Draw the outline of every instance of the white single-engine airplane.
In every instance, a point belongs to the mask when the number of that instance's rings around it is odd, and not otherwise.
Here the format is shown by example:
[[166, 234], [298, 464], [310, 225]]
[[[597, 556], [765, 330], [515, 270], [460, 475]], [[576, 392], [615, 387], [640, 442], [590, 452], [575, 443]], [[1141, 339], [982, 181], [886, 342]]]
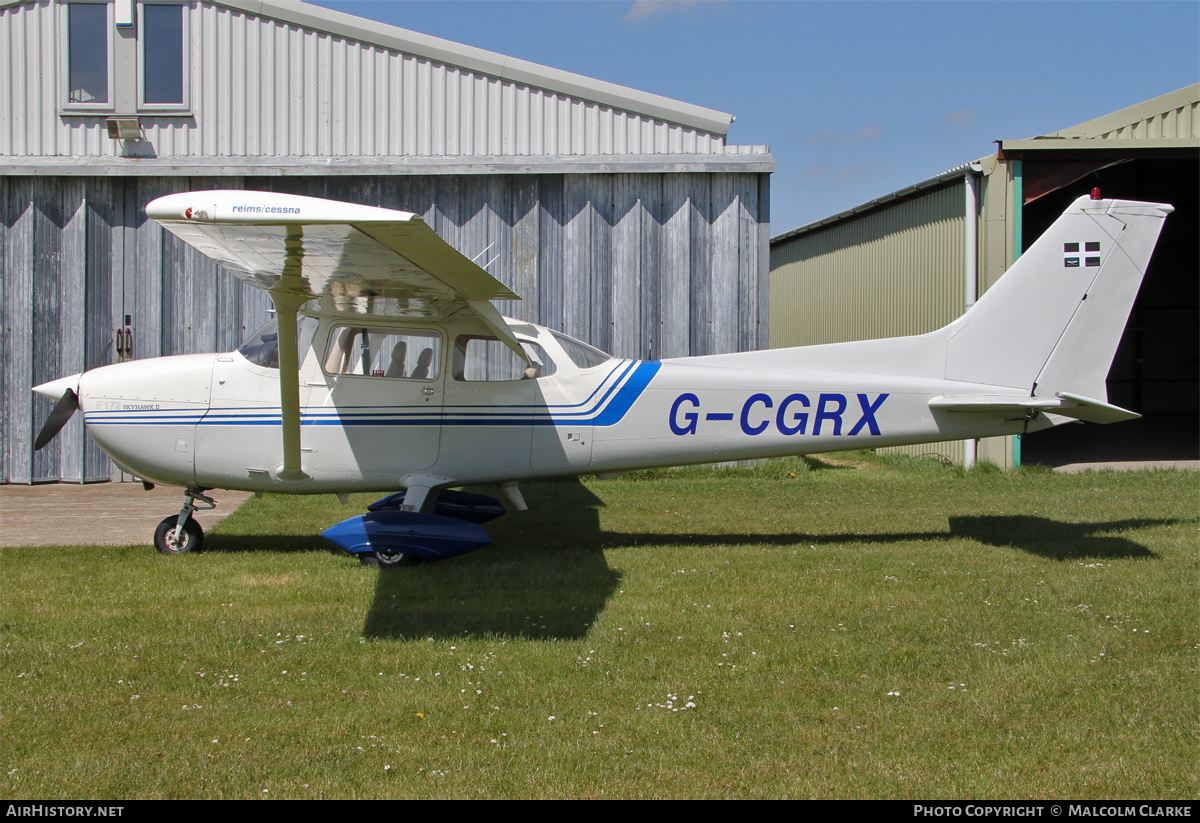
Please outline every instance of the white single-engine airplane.
[[276, 317], [234, 353], [174, 356], [108, 365], [38, 386], [33, 390], [58, 401], [35, 445], [48, 443], [78, 407], [90, 434], [117, 465], [148, 482], [184, 486], [184, 508], [158, 527], [154, 545], [165, 554], [200, 550], [203, 534], [192, 515], [213, 488], [300, 494], [401, 490], [322, 534], [369, 565], [405, 565], [462, 554], [490, 542], [480, 524], [505, 512], [495, 499], [450, 489], [467, 484], [498, 484], [519, 511], [525, 508], [516, 484], [525, 479], [593, 473], [603, 476], [644, 468], [1026, 433], [1077, 420], [1107, 423], [1139, 416], [1107, 403], [1105, 377], [1170, 205], [1082, 197], [1072, 205], [971, 309], [941, 330], [917, 336], [654, 361], [618, 359], [552, 329], [502, 317], [489, 301], [518, 297], [410, 213], [278, 193], [211, 191], [170, 195], [149, 203], [148, 216], [252, 285], [270, 292]]

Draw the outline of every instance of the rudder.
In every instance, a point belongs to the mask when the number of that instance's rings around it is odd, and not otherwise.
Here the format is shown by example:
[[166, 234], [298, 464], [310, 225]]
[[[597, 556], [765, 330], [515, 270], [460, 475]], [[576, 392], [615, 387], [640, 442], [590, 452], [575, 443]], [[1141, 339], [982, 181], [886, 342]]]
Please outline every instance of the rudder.
[[1166, 215], [1174, 210], [1170, 205], [1127, 201], [1080, 199], [1076, 200], [968, 313], [946, 329], [946, 379], [1023, 389], [1035, 396], [1052, 396], [1057, 392], [1066, 392], [1106, 400], [1105, 380], [1130, 311]]

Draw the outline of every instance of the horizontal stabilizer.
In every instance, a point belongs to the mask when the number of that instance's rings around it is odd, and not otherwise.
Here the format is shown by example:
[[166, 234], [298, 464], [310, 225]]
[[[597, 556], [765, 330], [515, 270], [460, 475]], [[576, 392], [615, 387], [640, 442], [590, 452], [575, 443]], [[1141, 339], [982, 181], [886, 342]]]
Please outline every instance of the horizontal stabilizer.
[[1085, 421], [1104, 424], [1140, 418], [1140, 414], [1098, 400], [1060, 391], [1057, 395], [1065, 402], [1077, 404], [1058, 413]]
[[1035, 397], [1019, 397], [1008, 395], [965, 395], [937, 397], [930, 401], [929, 407], [934, 410], [1012, 419], [1026, 417], [1031, 419], [1038, 413], [1049, 413], [1094, 423], [1109, 423], [1138, 418], [1139, 414], [1101, 401], [1068, 393], [1062, 392], [1051, 398]]

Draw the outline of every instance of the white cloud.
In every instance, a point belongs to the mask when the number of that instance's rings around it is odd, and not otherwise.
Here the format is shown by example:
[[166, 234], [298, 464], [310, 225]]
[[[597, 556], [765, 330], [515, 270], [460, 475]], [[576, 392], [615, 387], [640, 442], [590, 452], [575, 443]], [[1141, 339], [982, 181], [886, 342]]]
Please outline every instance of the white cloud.
[[882, 125], [878, 122], [871, 122], [864, 125], [855, 132], [835, 134], [827, 128], [815, 132], [806, 139], [806, 144], [810, 146], [820, 146], [832, 143], [850, 144], [874, 141], [880, 139], [882, 132]]
[[845, 136], [841, 141], [850, 143], [867, 142], [880, 139], [882, 131], [881, 123], [873, 122], [864, 125], [856, 132], [850, 135]]
[[634, 0], [630, 9], [622, 18], [629, 23], [644, 20], [651, 17], [689, 11], [699, 5], [713, 5], [724, 0]]
[[832, 178], [835, 182], [844, 184], [856, 182], [868, 176], [876, 174], [883, 164], [881, 156], [876, 156], [859, 163], [844, 165], [833, 174]]
[[946, 125], [954, 127], [959, 127], [967, 125], [973, 121], [980, 113], [979, 109], [962, 108], [948, 113], [942, 118], [942, 122]]
[[808, 138], [806, 142], [810, 146], [817, 146], [822, 145], [831, 141], [833, 137], [832, 132], [827, 129], [823, 129], [816, 132]]

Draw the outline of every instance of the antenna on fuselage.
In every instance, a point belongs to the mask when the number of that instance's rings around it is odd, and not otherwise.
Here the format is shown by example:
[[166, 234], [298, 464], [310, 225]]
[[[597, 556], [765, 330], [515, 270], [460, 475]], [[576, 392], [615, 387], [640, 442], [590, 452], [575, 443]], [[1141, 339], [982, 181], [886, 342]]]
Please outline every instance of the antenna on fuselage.
[[496, 243], [493, 242], [480, 252], [473, 258], [472, 258], [471, 262], [474, 263], [481, 257], [489, 251]]

